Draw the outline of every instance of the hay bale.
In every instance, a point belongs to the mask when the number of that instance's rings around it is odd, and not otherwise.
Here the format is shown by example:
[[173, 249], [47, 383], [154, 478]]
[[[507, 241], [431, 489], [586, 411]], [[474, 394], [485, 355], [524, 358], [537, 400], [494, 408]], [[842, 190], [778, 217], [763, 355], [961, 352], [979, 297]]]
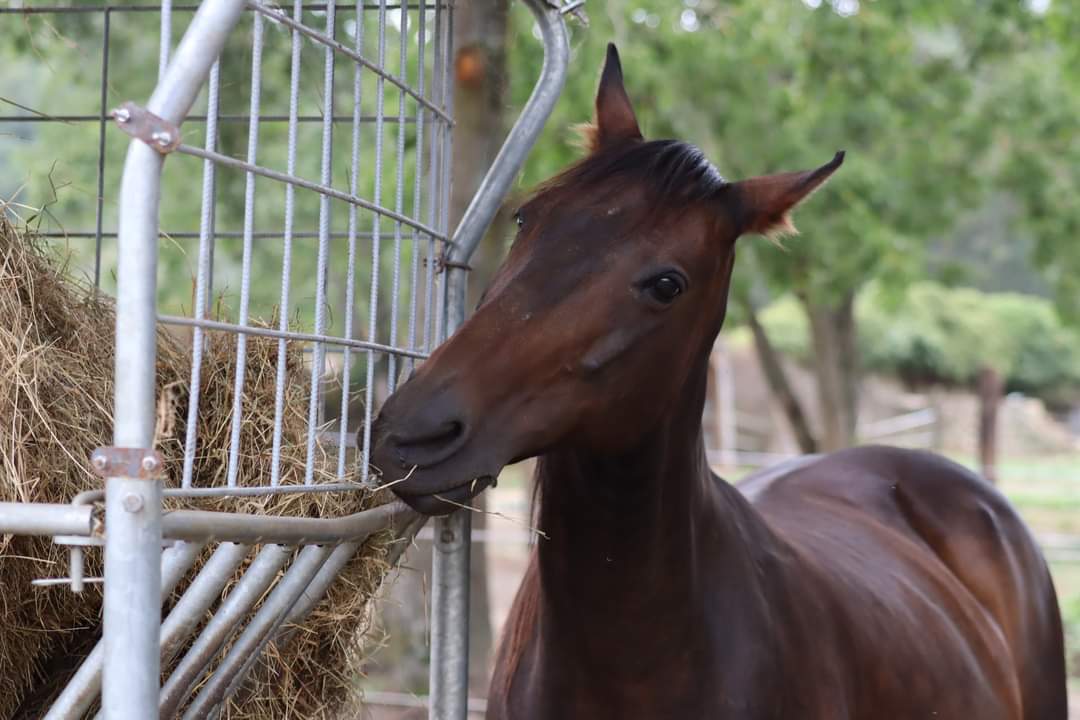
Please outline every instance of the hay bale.
[[[67, 502], [80, 491], [101, 486], [87, 464], [94, 447], [111, 444], [114, 311], [112, 301], [70, 278], [46, 256], [31, 234], [16, 230], [0, 213], [0, 442], [0, 501]], [[80, 597], [61, 587], [30, 590], [32, 578], [62, 575], [67, 570], [67, 555], [48, 540], [0, 535], [0, 718], [36, 717], [99, 634], [101, 587], [92, 584]], [[349, 564], [325, 601], [283, 647], [273, 647], [241, 694], [222, 716], [238, 720], [285, 717], [329, 718], [354, 687], [356, 625], [367, 616], [366, 606], [386, 571], [385, 543], [371, 541]], [[193, 485], [223, 485], [227, 466], [236, 354], [234, 336], [209, 332], [204, 356]], [[278, 341], [254, 336], [248, 338], [245, 388], [242, 403], [245, 420], [238, 468], [240, 485], [265, 484], [269, 478]], [[167, 484], [179, 484], [182, 469], [191, 354], [181, 341], [161, 331], [158, 344], [157, 382], [161, 392], [158, 447], [166, 460]], [[206, 509], [321, 517], [355, 512], [385, 500], [379, 495], [352, 493], [311, 493], [201, 501], [194, 506]], [[287, 354], [281, 483], [303, 483], [308, 383], [300, 349], [292, 346]], [[100, 552], [87, 552], [87, 574], [102, 572]], [[332, 475], [330, 459], [321, 452], [315, 463], [319, 475]]]

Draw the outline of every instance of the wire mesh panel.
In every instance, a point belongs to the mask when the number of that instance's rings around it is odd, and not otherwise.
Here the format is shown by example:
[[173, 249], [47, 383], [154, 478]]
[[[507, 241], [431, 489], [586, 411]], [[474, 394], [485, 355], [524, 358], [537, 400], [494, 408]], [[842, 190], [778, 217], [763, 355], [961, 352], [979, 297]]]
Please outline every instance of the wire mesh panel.
[[[187, 314], [167, 313], [162, 322], [192, 328], [193, 358], [182, 487], [271, 488], [281, 485], [288, 343], [303, 343], [310, 377], [302, 478], [285, 479], [328, 489], [327, 482], [367, 481], [371, 414], [381, 393], [392, 391], [400, 372], [427, 353], [438, 333], [437, 263], [446, 237], [446, 184], [442, 179], [449, 152], [448, 81], [449, 9], [442, 5], [408, 6], [364, 3], [305, 7], [298, 1], [288, 10], [251, 4], [249, 62], [230, 63], [229, 48], [210, 76], [202, 143], [183, 142], [176, 152], [187, 156], [165, 174], [166, 197], [171, 176], [190, 178], [202, 171], [202, 193], [194, 297]], [[233, 409], [225, 469], [197, 482], [199, 394], [207, 333], [230, 332], [236, 335]], [[240, 457], [246, 423], [244, 403], [248, 343], [253, 335], [278, 341], [269, 473], [242, 477]], [[246, 126], [229, 138], [215, 121], [221, 114], [246, 118]], [[268, 82], [266, 70], [276, 61], [287, 64], [288, 84]], [[350, 460], [347, 450], [361, 427], [359, 453]], [[320, 461], [320, 445], [336, 447], [330, 462]], [[247, 90], [221, 93], [222, 86]]]
[[[447, 194], [450, 137], [448, 61], [451, 8], [444, 2], [402, 4], [370, 1], [336, 5], [296, 2], [286, 6], [252, 3], [217, 62], [163, 174], [158, 298], [163, 324], [184, 330], [193, 350], [188, 418], [178, 442], [184, 451], [181, 487], [264, 492], [283, 484], [318, 485], [322, 490], [368, 480], [367, 455], [369, 422], [377, 402], [429, 351], [440, 330], [439, 258], [447, 240]], [[167, 64], [173, 36], [183, 30], [196, 5], [155, 5], [4, 8], [8, 24], [20, 24], [19, 41], [42, 47], [72, 71], [48, 73], [42, 93], [4, 95], [0, 128], [13, 138], [1, 161], [12, 168], [4, 190], [29, 212], [45, 207], [38, 221], [43, 235], [67, 243], [75, 266], [105, 290], [115, 290], [116, 184], [124, 145], [109, 127], [110, 110], [125, 100], [148, 96], [155, 77], [144, 68]], [[211, 335], [234, 334], [233, 410], [225, 457], [204, 458], [199, 422]], [[247, 353], [253, 335], [276, 344], [272, 437], [251, 441], [244, 397], [250, 380]], [[284, 448], [283, 425], [290, 412], [286, 366], [290, 349], [301, 349], [309, 386], [301, 448]], [[81, 108], [49, 87], [88, 79], [97, 74], [95, 96]], [[240, 455], [257, 444], [269, 448], [270, 458], [248, 473]], [[301, 451], [305, 457], [302, 478], [282, 471], [281, 453]], [[159, 48], [145, 40], [160, 34]]]
[[[0, 50], [18, 58], [25, 49], [48, 67], [27, 90], [2, 94], [0, 161], [19, 184], [2, 188], [15, 201], [6, 207], [70, 252], [70, 266], [97, 287], [118, 295], [117, 445], [160, 450], [169, 468], [165, 481], [173, 495], [249, 495], [354, 490], [371, 484], [367, 465], [372, 411], [444, 332], [441, 256], [446, 252], [450, 122], [448, 80], [452, 9], [447, 3], [249, 4], [217, 57], [191, 112], [161, 90], [173, 54], [173, 27], [179, 37], [193, 17], [197, 6], [9, 6], [0, 18], [25, 47]], [[106, 643], [93, 650], [48, 717], [82, 717], [105, 677], [103, 707], [108, 717], [148, 717], [157, 708], [157, 649], [169, 674], [159, 702], [165, 716], [203, 717], [217, 712], [282, 626], [304, 619], [366, 537], [394, 516], [382, 508], [324, 524], [288, 525], [289, 518], [233, 516], [233, 537], [255, 544], [278, 536], [285, 544], [219, 545], [209, 560], [196, 562], [208, 539], [229, 537], [225, 517], [153, 532], [181, 540], [162, 557], [139, 518], [129, 534], [120, 521], [157, 502], [143, 480], [107, 499], [108, 543], [120, 547], [106, 565]], [[168, 157], [153, 204], [140, 211], [156, 227], [158, 358], [190, 357], [185, 377], [157, 389], [158, 422], [151, 440], [123, 400], [125, 383], [142, 384], [146, 372], [122, 373], [122, 355], [153, 371], [138, 334], [123, 333], [125, 293], [140, 292], [148, 265], [130, 257], [120, 205], [144, 204], [143, 186], [118, 188], [125, 141], [112, 123]], [[158, 632], [158, 604], [176, 587], [187, 588]], [[365, 503], [322, 505], [302, 500], [297, 512], [325, 515]], [[83, 545], [72, 545], [72, 587], [82, 588]], [[177, 424], [168, 405], [174, 390], [183, 416]], [[231, 576], [242, 564], [251, 566], [233, 587]], [[152, 96], [149, 109], [124, 101]], [[79, 91], [93, 75], [94, 96]], [[111, 642], [109, 627], [120, 627], [123, 637]], [[126, 565], [124, 580], [108, 569]], [[214, 619], [203, 626], [203, 614], [214, 609]]]

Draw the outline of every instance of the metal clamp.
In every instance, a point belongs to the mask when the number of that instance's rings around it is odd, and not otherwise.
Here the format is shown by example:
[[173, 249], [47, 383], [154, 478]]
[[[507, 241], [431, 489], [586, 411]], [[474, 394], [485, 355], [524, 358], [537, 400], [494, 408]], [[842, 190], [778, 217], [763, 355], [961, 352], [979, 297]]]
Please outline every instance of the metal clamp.
[[91, 465], [95, 474], [102, 478], [117, 477], [123, 477], [149, 480], [158, 478], [162, 475], [163, 461], [159, 453], [151, 449], [135, 448], [102, 447], [94, 450], [91, 456]]
[[173, 152], [181, 143], [181, 134], [179, 128], [174, 124], [158, 116], [133, 102], [129, 101], [112, 111], [111, 116], [123, 132], [142, 141], [161, 154], [167, 154]]

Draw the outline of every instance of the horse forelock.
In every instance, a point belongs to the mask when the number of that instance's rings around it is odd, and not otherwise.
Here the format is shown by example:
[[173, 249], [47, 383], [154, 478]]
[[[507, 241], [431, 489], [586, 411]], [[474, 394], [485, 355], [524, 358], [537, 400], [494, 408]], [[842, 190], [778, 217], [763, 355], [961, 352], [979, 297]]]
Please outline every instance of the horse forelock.
[[658, 208], [676, 208], [689, 203], [711, 200], [729, 184], [699, 148], [689, 143], [675, 140], [629, 141], [609, 147], [595, 147], [596, 128], [590, 124], [577, 127], [585, 146], [594, 148], [584, 158], [547, 182], [538, 187], [535, 197], [551, 193], [577, 193], [585, 190], [609, 187], [616, 188], [621, 184], [640, 183]]

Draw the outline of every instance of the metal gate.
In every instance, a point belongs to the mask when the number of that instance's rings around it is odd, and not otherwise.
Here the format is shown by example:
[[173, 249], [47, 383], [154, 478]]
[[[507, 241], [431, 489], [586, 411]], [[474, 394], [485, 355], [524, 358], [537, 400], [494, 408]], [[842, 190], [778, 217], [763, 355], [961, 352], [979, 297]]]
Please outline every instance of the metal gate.
[[[70, 586], [82, 589], [84, 546], [104, 543], [104, 633], [46, 717], [81, 718], [100, 693], [104, 718], [141, 720], [185, 711], [184, 718], [214, 717], [281, 626], [303, 620], [367, 536], [389, 527], [406, 541], [424, 522], [399, 501], [333, 520], [188, 510], [162, 512], [162, 498], [348, 492], [371, 482], [367, 462], [376, 384], [388, 389], [462, 323], [468, 260], [556, 102], [566, 75], [569, 52], [562, 16], [582, 3], [524, 0], [534, 15], [546, 55], [534, 92], [455, 232], [448, 232], [448, 205], [452, 148], [452, 0], [307, 5], [299, 0], [284, 8], [258, 0], [208, 0], [187, 8], [164, 1], [160, 10], [162, 41], [159, 80], [146, 104], [126, 103], [112, 111], [112, 121], [131, 138], [119, 187], [114, 442], [91, 458], [105, 488], [80, 494], [70, 505], [0, 503], [0, 533], [47, 535], [71, 548]], [[466, 717], [470, 515], [463, 511], [436, 521], [432, 615], [431, 718]], [[194, 301], [189, 316], [159, 314], [157, 287], [160, 210], [170, 202], [161, 185], [172, 170], [202, 170]], [[160, 325], [189, 327], [193, 349], [183, 469], [178, 487], [162, 488], [160, 456], [153, 451], [158, 389], [155, 385], [156, 345]], [[198, 449], [199, 391], [209, 333], [234, 336], [236, 369], [228, 455], [220, 484], [194, 486], [191, 473]], [[244, 428], [243, 392], [249, 339], [272, 338], [278, 345], [274, 433], [262, 451], [271, 455], [268, 477], [240, 478], [237, 468]], [[302, 345], [310, 370], [304, 482], [284, 485], [279, 475], [286, 351]], [[249, 108], [241, 118], [221, 112], [224, 96], [239, 89], [221, 87], [222, 52], [236, 25], [251, 22]], [[253, 243], [281, 242], [280, 315], [270, 327], [252, 320]], [[210, 305], [223, 258], [215, 244], [231, 236], [240, 249], [238, 305], [227, 319], [213, 318]], [[261, 95], [264, 60], [276, 44], [290, 49], [288, 112], [264, 112]], [[304, 237], [314, 242], [314, 272], [301, 280], [314, 310], [303, 332], [290, 325], [293, 249]], [[216, 227], [216, 183], [222, 171], [244, 174], [242, 226], [231, 234]], [[305, 115], [301, 110], [302, 47], [321, 49], [321, 109]], [[301, 173], [296, 141], [302, 126], [321, 128], [318, 178]], [[334, 431], [328, 431], [322, 387], [328, 363], [346, 379]], [[247, 123], [247, 154], [240, 160], [219, 148], [219, 122]], [[341, 327], [331, 324], [327, 277], [332, 267], [345, 267], [345, 305]], [[283, 167], [273, 167], [259, 131], [273, 121], [288, 126]], [[162, 623], [162, 603], [210, 545], [214, 550]], [[102, 108], [95, 279], [99, 278], [106, 123]], [[271, 233], [257, 227], [257, 205], [282, 202], [283, 228]], [[305, 196], [317, 201], [317, 230], [307, 233], [296, 228], [297, 207]], [[351, 423], [348, 381], [358, 366], [363, 418]], [[333, 478], [316, 473], [316, 454], [327, 445], [337, 453]], [[194, 12], [174, 52], [169, 43], [173, 16]], [[184, 143], [184, 120], [206, 124], [201, 146]], [[162, 655], [186, 649], [163, 686], [159, 682]], [[227, 579], [253, 554], [248, 571], [219, 604]], [[367, 299], [367, 321], [354, 328], [352, 307], [362, 292]], [[105, 9], [104, 66], [108, 67], [109, 16], [126, 8], [108, 5]], [[210, 673], [206, 666], [228, 639], [233, 645]], [[351, 102], [339, 102], [341, 77], [352, 84]], [[391, 48], [386, 29], [396, 16], [398, 44]], [[188, 117], [204, 89], [206, 113]], [[349, 128], [349, 142], [334, 141], [335, 125]], [[380, 307], [380, 286], [390, 282], [389, 307]], [[212, 608], [215, 614], [196, 636], [200, 620]], [[169, 156], [191, 158], [179, 169]], [[359, 273], [363, 252], [369, 272]]]

